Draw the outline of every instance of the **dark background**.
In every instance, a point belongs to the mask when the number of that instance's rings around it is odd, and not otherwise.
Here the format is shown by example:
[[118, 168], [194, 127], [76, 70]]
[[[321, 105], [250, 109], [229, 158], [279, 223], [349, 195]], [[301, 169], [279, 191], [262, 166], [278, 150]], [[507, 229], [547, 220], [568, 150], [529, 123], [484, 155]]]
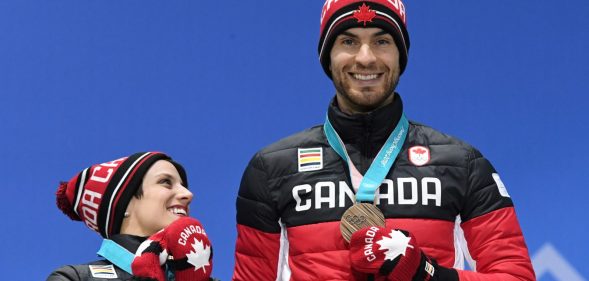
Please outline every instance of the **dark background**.
[[[3, 193], [0, 203], [2, 214], [0, 268], [9, 280], [43, 280], [52, 270], [64, 264], [93, 261], [101, 239], [80, 222], [72, 222], [55, 207], [54, 193], [59, 181], [68, 179], [85, 167], [143, 150], [163, 150], [185, 165], [195, 197], [191, 213], [203, 222], [215, 246], [214, 275], [228, 281], [232, 272], [234, 243], [236, 235], [234, 202], [243, 169], [256, 150], [290, 134], [322, 122], [334, 89], [318, 63], [316, 46], [319, 34], [319, 16], [323, 1], [177, 1], [125, 0], [121, 1], [5, 0], [0, 2], [0, 172]], [[512, 197], [540, 280], [579, 280], [588, 275], [587, 174], [588, 104], [589, 42], [589, 1], [406, 1], [411, 46], [408, 67], [397, 90], [403, 95], [407, 116], [475, 145], [496, 166]]]

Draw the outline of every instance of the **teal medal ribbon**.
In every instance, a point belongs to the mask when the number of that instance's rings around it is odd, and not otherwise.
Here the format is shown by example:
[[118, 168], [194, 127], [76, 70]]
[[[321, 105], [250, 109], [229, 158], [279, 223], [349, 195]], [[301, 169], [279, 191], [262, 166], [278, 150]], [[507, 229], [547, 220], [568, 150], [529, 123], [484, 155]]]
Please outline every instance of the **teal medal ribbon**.
[[[122, 269], [132, 275], [133, 275], [131, 265], [135, 256], [135, 255], [120, 245], [113, 241], [108, 239], [103, 239], [101, 246], [97, 254], [103, 257], [118, 267]], [[175, 279], [174, 273], [172, 272], [166, 267], [167, 281], [174, 281]]]
[[409, 122], [403, 113], [398, 123], [392, 133], [391, 133], [373, 161], [365, 175], [361, 175], [352, 162], [345, 148], [345, 145], [333, 127], [327, 115], [324, 127], [324, 132], [330, 145], [342, 159], [347, 162], [353, 187], [357, 189], [356, 198], [356, 202], [374, 202], [375, 193], [377, 189], [382, 183], [388, 173], [401, 150], [406, 138], [409, 127]]
[[118, 267], [122, 269], [130, 274], [132, 274], [131, 264], [135, 256], [135, 255], [120, 245], [113, 241], [108, 239], [103, 239], [101, 246], [97, 254], [103, 257]]

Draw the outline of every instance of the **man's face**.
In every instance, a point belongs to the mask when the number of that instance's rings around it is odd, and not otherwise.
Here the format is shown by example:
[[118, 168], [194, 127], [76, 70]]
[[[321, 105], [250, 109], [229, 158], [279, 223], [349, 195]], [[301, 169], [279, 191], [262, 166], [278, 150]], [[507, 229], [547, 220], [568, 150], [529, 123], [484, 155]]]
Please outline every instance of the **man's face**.
[[337, 36], [330, 54], [330, 67], [333, 81], [337, 91], [336, 96], [340, 110], [350, 114], [364, 112], [368, 112], [392, 102], [395, 89], [399, 79], [400, 68], [399, 63], [399, 53], [393, 38], [390, 34], [379, 28], [351, 28]]

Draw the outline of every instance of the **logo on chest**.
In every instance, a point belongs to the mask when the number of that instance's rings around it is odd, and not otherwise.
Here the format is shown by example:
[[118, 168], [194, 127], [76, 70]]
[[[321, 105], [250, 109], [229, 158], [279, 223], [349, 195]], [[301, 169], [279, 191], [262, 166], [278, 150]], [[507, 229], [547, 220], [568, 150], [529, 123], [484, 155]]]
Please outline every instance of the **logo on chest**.
[[409, 158], [410, 162], [416, 166], [422, 166], [430, 162], [430, 151], [427, 147], [421, 146], [414, 146], [409, 149]]
[[322, 146], [317, 148], [298, 148], [298, 171], [301, 172], [321, 170], [323, 167], [323, 159]]
[[118, 277], [116, 273], [115, 269], [113, 265], [89, 265], [89, 267], [91, 274], [93, 278], [106, 279], [117, 279]]

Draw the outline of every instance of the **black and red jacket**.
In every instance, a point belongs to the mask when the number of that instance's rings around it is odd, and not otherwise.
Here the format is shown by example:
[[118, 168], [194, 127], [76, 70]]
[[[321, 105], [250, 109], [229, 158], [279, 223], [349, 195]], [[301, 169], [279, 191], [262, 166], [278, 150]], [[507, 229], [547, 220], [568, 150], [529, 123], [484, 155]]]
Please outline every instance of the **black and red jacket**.
[[[98, 281], [102, 280], [117, 281], [124, 281], [135, 280], [132, 275], [105, 259], [84, 264], [72, 265], [66, 265], [52, 272], [46, 281]], [[116, 243], [120, 245], [129, 251], [134, 253], [139, 246], [145, 239], [145, 237], [141, 237], [129, 235], [118, 234], [112, 236], [111, 239]], [[92, 266], [99, 266], [106, 267], [106, 269], [93, 272]]]
[[[496, 171], [480, 152], [468, 144], [423, 125], [410, 121], [410, 127], [402, 150], [377, 193], [375, 202], [385, 215], [387, 225], [406, 230], [413, 234], [422, 250], [442, 266], [457, 268], [459, 280], [535, 280], [527, 248], [511, 200]], [[351, 270], [348, 248], [340, 233], [339, 226], [341, 216], [354, 202], [354, 189], [349, 178], [347, 165], [330, 146], [320, 125], [283, 139], [259, 151], [251, 160], [243, 175], [237, 201], [237, 237], [234, 280], [359, 280]], [[328, 110], [330, 121], [346, 146], [349, 156], [363, 175], [400, 118], [403, 108], [400, 96], [396, 95], [393, 103], [367, 114], [348, 115], [340, 111], [334, 99]], [[321, 168], [310, 171], [299, 171], [299, 149], [321, 148]], [[411, 160], [409, 150], [419, 146], [429, 150], [429, 160], [425, 163]], [[472, 271], [463, 270], [465, 260], [469, 261]]]

